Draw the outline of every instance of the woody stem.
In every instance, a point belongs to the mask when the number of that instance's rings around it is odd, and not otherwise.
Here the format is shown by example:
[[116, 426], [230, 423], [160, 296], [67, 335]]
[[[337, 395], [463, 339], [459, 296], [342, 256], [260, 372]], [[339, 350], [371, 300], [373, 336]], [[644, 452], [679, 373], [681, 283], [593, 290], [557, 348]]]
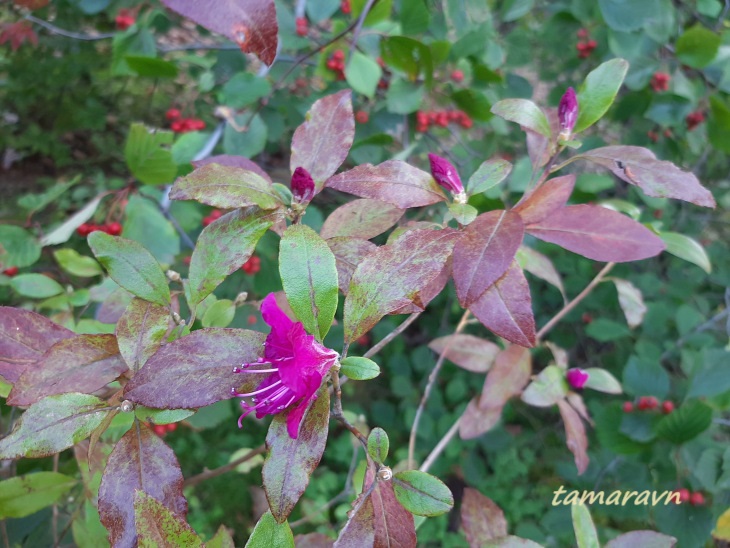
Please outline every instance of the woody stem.
[[339, 372], [332, 371], [334, 372], [331, 376], [333, 388], [334, 404], [331, 416], [351, 432], [361, 443], [367, 452], [367, 438], [353, 425], [346, 419], [343, 413], [341, 396], [342, 396], [341, 386], [340, 385]]

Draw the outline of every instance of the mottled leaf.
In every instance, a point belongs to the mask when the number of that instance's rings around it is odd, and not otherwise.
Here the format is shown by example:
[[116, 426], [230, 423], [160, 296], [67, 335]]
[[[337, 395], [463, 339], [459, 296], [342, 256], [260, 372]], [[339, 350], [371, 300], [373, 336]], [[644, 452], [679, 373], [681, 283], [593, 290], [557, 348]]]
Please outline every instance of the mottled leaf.
[[604, 548], [634, 548], [638, 546], [642, 548], [674, 548], [677, 544], [677, 539], [673, 537], [656, 532], [647, 530], [645, 531], [633, 531], [622, 534], [608, 542]]
[[96, 231], [89, 235], [88, 240], [89, 246], [98, 260], [116, 283], [137, 297], [164, 306], [169, 306], [171, 301], [170, 292], [165, 276], [159, 264], [150, 253], [140, 244], [134, 241], [123, 238], [111, 236], [100, 231]]
[[482, 214], [463, 231], [463, 235], [455, 245], [453, 257], [453, 275], [459, 302], [465, 307], [472, 305], [507, 271], [523, 239], [524, 228], [520, 215], [512, 211], [496, 210]]
[[502, 510], [493, 501], [476, 490], [466, 487], [464, 491], [461, 507], [461, 522], [470, 548], [481, 548], [486, 541], [502, 537], [507, 535], [507, 523]]
[[712, 193], [700, 184], [699, 180], [693, 173], [683, 171], [671, 162], [659, 160], [651, 150], [635, 146], [609, 146], [594, 149], [579, 155], [579, 157], [597, 164], [610, 170], [614, 175], [623, 180], [642, 189], [646, 195], [654, 197], [679, 199], [706, 207], [714, 208], [716, 204]]
[[572, 504], [571, 511], [574, 530], [578, 546], [578, 548], [600, 548], [596, 529], [589, 511], [586, 505], [582, 504]]
[[566, 435], [566, 444], [569, 450], [573, 453], [575, 462], [579, 475], [583, 474], [587, 468], [589, 463], [589, 458], [587, 453], [588, 443], [584, 426], [578, 413], [572, 408], [568, 402], [564, 400], [559, 400], [557, 404], [564, 423]]
[[522, 400], [529, 405], [537, 407], [549, 407], [555, 404], [566, 396], [568, 392], [568, 385], [563, 370], [554, 365], [550, 365], [541, 371], [524, 390], [521, 397]]
[[492, 367], [485, 378], [485, 382], [479, 402], [479, 408], [496, 408], [501, 409], [511, 397], [520, 393], [528, 382], [530, 378], [532, 368], [531, 363], [531, 357], [529, 351], [523, 347], [516, 345], [510, 345], [498, 354]]
[[531, 540], [522, 538], [512, 535], [507, 535], [507, 536], [484, 543], [481, 548], [544, 548], [543, 546]]
[[63, 495], [78, 483], [73, 477], [54, 472], [38, 472], [21, 476], [12, 477], [4, 481], [0, 481], [0, 519], [25, 517], [55, 503]]
[[498, 336], [525, 347], [532, 347], [535, 343], [535, 323], [532, 309], [530, 292], [528, 284], [521, 269], [513, 262], [503, 276], [486, 291], [482, 296], [468, 308], [480, 322]]
[[135, 492], [139, 490], [152, 497], [179, 517], [185, 517], [187, 513], [187, 502], [182, 493], [183, 477], [178, 462], [172, 449], [165, 444], [163, 440], [140, 422], [136, 421], [134, 425], [119, 441], [110, 455], [99, 488], [98, 506], [102, 524], [107, 528], [112, 545], [116, 547], [132, 547], [137, 545], [138, 539], [135, 527]]
[[536, 104], [529, 100], [525, 99], [504, 99], [494, 104], [491, 109], [492, 113], [506, 120], [517, 123], [522, 127], [530, 130], [549, 138], [551, 135], [551, 130], [550, 125], [544, 113]]
[[326, 219], [320, 233], [321, 237], [326, 239], [338, 237], [350, 237], [368, 240], [383, 233], [395, 225], [402, 216], [404, 211], [390, 204], [378, 200], [360, 199], [350, 202], [334, 210]]
[[163, 4], [207, 29], [212, 32], [220, 34], [237, 43], [244, 53], [255, 53], [266, 65], [271, 65], [274, 61], [276, 55], [278, 42], [278, 27], [274, 0], [227, 0], [217, 3], [215, 9], [211, 9], [206, 4], [202, 4], [196, 0], [162, 0]]
[[214, 537], [209, 540], [206, 544], [206, 548], [235, 548], [234, 541], [228, 529], [224, 525], [220, 525]]
[[369, 433], [367, 440], [367, 448], [369, 456], [377, 463], [382, 464], [387, 458], [389, 450], [389, 439], [386, 432], [382, 428], [376, 427]]
[[322, 340], [331, 326], [338, 304], [338, 286], [336, 262], [334, 255], [325, 241], [307, 225], [297, 224], [287, 228], [281, 240], [279, 252], [279, 269], [283, 287], [289, 303], [297, 318], [309, 333], [314, 334], [318, 340]]
[[545, 219], [557, 210], [565, 206], [573, 190], [575, 183], [575, 174], [570, 174], [565, 176], [553, 178], [548, 180], [528, 194], [523, 197], [512, 210], [518, 213], [526, 225], [533, 224]]
[[489, 370], [500, 349], [497, 345], [490, 341], [469, 334], [455, 334], [432, 340], [428, 347], [438, 354], [445, 353], [445, 358], [466, 370], [478, 373], [484, 373]]
[[125, 386], [124, 398], [150, 407], [169, 409], [200, 408], [231, 397], [231, 389], [246, 382], [253, 383], [260, 379], [249, 379], [250, 375], [245, 379], [233, 372], [233, 367], [248, 362], [255, 362], [262, 353], [265, 334], [239, 329], [208, 328], [195, 331], [189, 335], [167, 344], [150, 357], [144, 367]]
[[358, 498], [352, 514], [340, 533], [336, 541], [332, 548], [352, 548], [375, 547], [375, 523], [373, 502], [370, 495], [363, 499]]
[[354, 141], [355, 125], [352, 107], [352, 91], [346, 89], [318, 100], [313, 104], [304, 121], [295, 131], [292, 138], [290, 167], [292, 174], [298, 166], [305, 168], [314, 179], [317, 192], [321, 190], [324, 182], [332, 176], [345, 160]]
[[330, 402], [328, 387], [324, 385], [319, 391], [316, 399], [307, 411], [301, 424], [297, 439], [292, 439], [288, 433], [286, 420], [288, 412], [275, 415], [267, 434], [266, 445], [269, 452], [263, 466], [262, 473], [264, 489], [272, 513], [278, 523], [283, 523], [288, 517], [309, 483], [310, 477], [318, 465], [324, 451], [328, 433]]
[[97, 428], [111, 411], [101, 399], [86, 394], [70, 393], [45, 398], [30, 407], [15, 424], [11, 433], [0, 440], [0, 459], [35, 458], [53, 455], [87, 438], [95, 428]]
[[566, 296], [561, 277], [551, 260], [546, 256], [525, 245], [521, 245], [516, 254], [516, 259], [519, 265], [522, 269], [556, 287], [560, 292], [566, 301]]
[[275, 209], [281, 206], [279, 198], [270, 181], [262, 177], [254, 171], [226, 165], [211, 163], [202, 166], [186, 176], [178, 178], [169, 193], [170, 200], [194, 200], [215, 207], [227, 209], [249, 206], [257, 206], [263, 209]]
[[294, 548], [295, 544], [293, 535], [288, 522], [278, 523], [270, 511], [266, 511], [260, 518], [246, 544], [244, 548]]
[[171, 317], [168, 309], [141, 299], [134, 298], [118, 322], [116, 328], [116, 335], [120, 353], [131, 370], [136, 373], [159, 348], [169, 328]]
[[573, 132], [579, 133], [591, 126], [603, 116], [612, 104], [622, 84], [630, 65], [625, 59], [615, 58], [603, 63], [589, 73], [577, 91], [579, 110], [578, 117]]
[[625, 315], [629, 327], [634, 328], [641, 324], [647, 311], [647, 307], [644, 303], [641, 291], [628, 281], [616, 278], [611, 279], [617, 287], [619, 303]]
[[479, 396], [470, 401], [462, 416], [459, 426], [459, 433], [462, 440], [472, 439], [480, 436], [493, 428], [500, 421], [502, 408], [500, 407], [489, 407], [481, 408], [479, 405]]
[[389, 313], [390, 315], [403, 314], [410, 314], [422, 312], [432, 300], [440, 294], [452, 276], [452, 263], [453, 255], [449, 255], [440, 273], [430, 282], [420, 289], [409, 304], [404, 305]]
[[441, 189], [430, 174], [399, 160], [389, 160], [377, 165], [363, 164], [334, 176], [326, 181], [326, 186], [344, 192], [365, 198], [375, 199], [392, 204], [402, 209], [431, 205], [445, 200], [445, 195]]
[[502, 182], [509, 174], [512, 168], [512, 164], [501, 158], [487, 160], [482, 163], [469, 179], [466, 186], [467, 193], [469, 196], [487, 191]]
[[203, 542], [185, 520], [173, 512], [154, 498], [137, 489], [134, 495], [134, 502], [135, 522], [138, 539], [138, 547], [143, 548], [174, 547], [200, 548], [204, 546]]
[[447, 486], [439, 479], [429, 474], [416, 470], [407, 470], [396, 474], [392, 479], [395, 495], [399, 503], [410, 512], [420, 516], [436, 516], [450, 511], [454, 503], [453, 495]]
[[[397, 499], [394, 490], [393, 481], [378, 481], [370, 496], [373, 506], [374, 532], [375, 536], [374, 547], [380, 548], [393, 547], [401, 547], [406, 548], [415, 547], [417, 542], [413, 514], [401, 505]], [[364, 484], [370, 486], [375, 479], [375, 472], [370, 466], [367, 471]]]
[[11, 383], [15, 383], [26, 368], [42, 357], [49, 348], [59, 341], [77, 336], [73, 332], [32, 311], [9, 307], [0, 307], [0, 375]]
[[116, 379], [128, 369], [120, 355], [115, 335], [79, 335], [73, 338], [61, 340], [53, 346], [35, 363], [27, 367], [13, 387], [7, 401], [9, 405], [27, 406], [47, 396], [71, 392], [92, 393]]
[[641, 224], [615, 211], [598, 206], [584, 205], [566, 206], [555, 212], [549, 217], [538, 223], [526, 227], [527, 232], [542, 240], [557, 244], [568, 250], [594, 260], [609, 262], [624, 262], [640, 260], [657, 255], [666, 248], [661, 239]]
[[333, 548], [334, 540], [322, 533], [309, 533], [305, 534], [301, 534], [294, 537], [294, 541], [296, 548]]
[[369, 241], [356, 238], [344, 237], [340, 237], [325, 240], [335, 256], [337, 272], [338, 272], [338, 285], [343, 294], [348, 295], [351, 279], [357, 267], [363, 259], [377, 248], [377, 245]]
[[205, 165], [214, 163], [220, 165], [239, 168], [254, 172], [267, 181], [272, 182], [270, 176], [257, 164], [248, 158], [241, 156], [223, 154], [221, 155], [211, 156], [205, 159], [192, 161], [192, 165], [196, 168], [199, 168]]
[[459, 235], [456, 231], [446, 229], [441, 231], [423, 230], [415, 230], [408, 232], [391, 245], [382, 246], [365, 258], [358, 266], [352, 278], [349, 292], [345, 301], [344, 312], [345, 340], [349, 342], [355, 340], [372, 328], [383, 316], [412, 302], [420, 290], [437, 277], [441, 272]]
[[191, 258], [189, 274], [190, 305], [194, 306], [212, 293], [224, 279], [242, 266], [252, 255], [259, 240], [268, 229], [282, 217], [279, 211], [265, 211], [252, 206], [227, 213], [203, 229], [199, 237]]

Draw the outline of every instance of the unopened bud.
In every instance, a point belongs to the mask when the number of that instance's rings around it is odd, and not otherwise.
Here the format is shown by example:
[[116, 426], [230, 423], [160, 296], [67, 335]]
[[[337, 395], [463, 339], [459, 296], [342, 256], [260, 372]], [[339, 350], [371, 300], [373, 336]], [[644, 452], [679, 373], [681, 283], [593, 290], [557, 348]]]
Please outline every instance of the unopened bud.
[[437, 183], [442, 187], [449, 191], [453, 194], [458, 195], [464, 193], [464, 188], [456, 168], [446, 159], [431, 153], [428, 154], [432, 175]]
[[589, 377], [589, 373], [583, 369], [577, 368], [572, 368], [566, 372], [566, 378], [570, 386], [576, 389], [582, 389], [588, 381]]
[[304, 167], [297, 167], [294, 172], [291, 179], [291, 189], [294, 200], [300, 203], [308, 203], [314, 197], [315, 191], [315, 184], [311, 175]]
[[569, 139], [571, 135], [577, 119], [579, 110], [579, 106], [576, 94], [573, 88], [569, 87], [562, 97], [559, 104], [558, 111], [558, 116], [561, 130], [560, 137], [565, 140]]
[[173, 282], [178, 282], [182, 279], [179, 273], [175, 271], [171, 270], [166, 270], [166, 275], [169, 280]]

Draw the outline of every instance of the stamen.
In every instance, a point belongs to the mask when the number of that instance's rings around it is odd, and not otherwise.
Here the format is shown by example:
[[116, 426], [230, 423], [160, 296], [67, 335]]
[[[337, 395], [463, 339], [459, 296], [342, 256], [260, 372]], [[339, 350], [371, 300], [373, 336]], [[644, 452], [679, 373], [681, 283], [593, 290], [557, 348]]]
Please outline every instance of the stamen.
[[275, 368], [269, 369], [260, 369], [242, 370], [235, 367], [234, 368], [234, 373], [271, 373], [278, 372], [279, 370]]
[[242, 394], [238, 394], [238, 397], [249, 397], [266, 392], [283, 383], [280, 379], [278, 381], [259, 390], [253, 392]]

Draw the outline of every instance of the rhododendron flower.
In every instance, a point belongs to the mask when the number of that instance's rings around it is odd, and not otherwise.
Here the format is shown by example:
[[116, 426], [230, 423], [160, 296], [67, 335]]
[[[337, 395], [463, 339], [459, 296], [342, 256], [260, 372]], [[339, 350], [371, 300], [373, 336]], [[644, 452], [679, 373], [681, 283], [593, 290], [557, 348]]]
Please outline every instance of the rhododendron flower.
[[[231, 390], [235, 397], [250, 398], [250, 403], [245, 400], [241, 402], [243, 412], [238, 422], [240, 428], [244, 418], [255, 410], [257, 418], [290, 410], [286, 420], [289, 435], [293, 440], [297, 438], [300, 424], [309, 405], [316, 398], [316, 394], [330, 368], [338, 362], [339, 354], [333, 350], [326, 348], [311, 335], [307, 334], [301, 322], [294, 322], [278, 307], [274, 294], [269, 294], [261, 304], [262, 319], [272, 328], [264, 343], [265, 348], [264, 357], [253, 363], [245, 363], [234, 368], [234, 372], [250, 374], [267, 374], [254, 391], [247, 393], [238, 393], [235, 388]], [[258, 370], [256, 366], [269, 366]]]
[[565, 140], [569, 139], [578, 117], [579, 106], [576, 94], [573, 88], [569, 87], [561, 98], [558, 109], [558, 116], [561, 130], [560, 135]]
[[574, 368], [566, 371], [566, 378], [571, 387], [578, 389], [582, 389], [588, 381], [589, 375], [585, 370], [578, 368]]
[[311, 175], [304, 167], [297, 167], [294, 172], [291, 179], [291, 190], [295, 200], [300, 203], [308, 203], [314, 197], [315, 191], [315, 184]]
[[464, 192], [464, 188], [457, 170], [447, 159], [434, 154], [428, 153], [432, 175], [435, 180], [440, 186], [454, 194], [456, 198], [465, 198]]

